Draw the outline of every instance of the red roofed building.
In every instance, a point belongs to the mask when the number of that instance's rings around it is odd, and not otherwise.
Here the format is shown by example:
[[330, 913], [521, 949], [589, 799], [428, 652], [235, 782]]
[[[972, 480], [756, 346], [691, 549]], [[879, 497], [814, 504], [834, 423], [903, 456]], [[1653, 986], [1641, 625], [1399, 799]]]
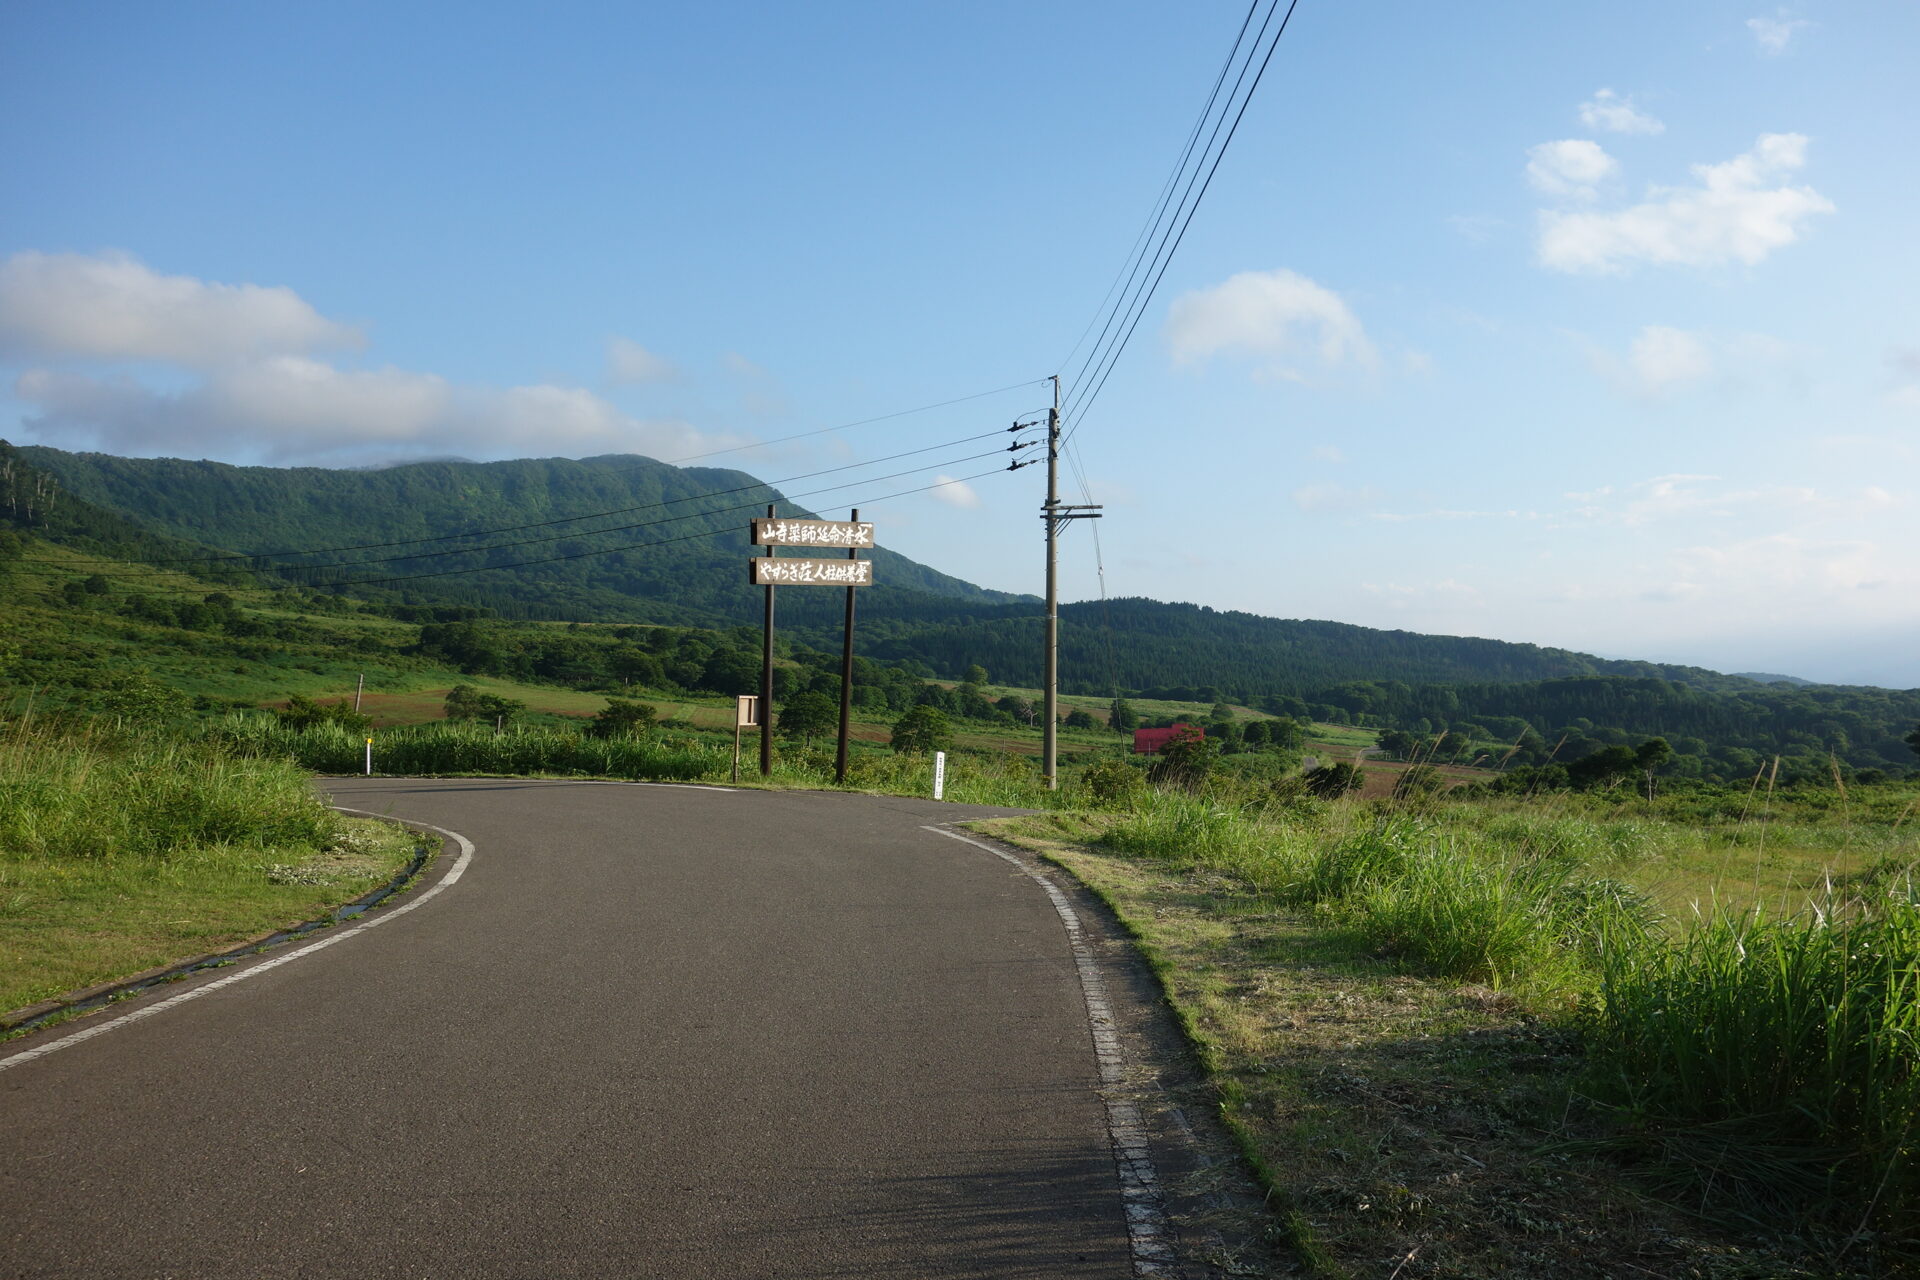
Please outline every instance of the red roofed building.
[[1197, 727], [1180, 721], [1171, 726], [1163, 728], [1139, 728], [1134, 731], [1133, 752], [1143, 754], [1154, 754], [1160, 751], [1172, 740], [1189, 734], [1198, 735], [1203, 732]]

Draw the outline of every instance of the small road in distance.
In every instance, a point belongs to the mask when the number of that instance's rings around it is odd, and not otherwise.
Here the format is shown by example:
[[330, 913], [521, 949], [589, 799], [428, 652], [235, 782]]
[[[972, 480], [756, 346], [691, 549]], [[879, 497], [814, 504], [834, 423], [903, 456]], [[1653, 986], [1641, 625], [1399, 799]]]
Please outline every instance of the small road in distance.
[[[331, 779], [336, 803], [459, 830], [477, 849], [461, 880], [405, 917], [0, 1075], [0, 1274], [11, 1276], [366, 1277], [1121, 1277], [1131, 1272], [1121, 1200], [1073, 957], [1049, 899], [1012, 865], [923, 827], [1002, 811], [889, 797], [516, 780]], [[0, 1048], [0, 1059], [117, 1015], [105, 1013]]]

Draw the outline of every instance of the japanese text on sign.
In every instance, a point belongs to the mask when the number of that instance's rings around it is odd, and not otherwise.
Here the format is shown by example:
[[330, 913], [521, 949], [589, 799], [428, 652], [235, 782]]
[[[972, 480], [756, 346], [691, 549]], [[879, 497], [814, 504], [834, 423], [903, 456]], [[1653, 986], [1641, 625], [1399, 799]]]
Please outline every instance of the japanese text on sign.
[[863, 586], [872, 584], [872, 562], [861, 560], [832, 560], [766, 557], [751, 559], [753, 585], [810, 585]]
[[868, 522], [756, 518], [752, 522], [751, 541], [757, 545], [788, 545], [833, 548], [871, 548], [874, 544], [874, 524]]

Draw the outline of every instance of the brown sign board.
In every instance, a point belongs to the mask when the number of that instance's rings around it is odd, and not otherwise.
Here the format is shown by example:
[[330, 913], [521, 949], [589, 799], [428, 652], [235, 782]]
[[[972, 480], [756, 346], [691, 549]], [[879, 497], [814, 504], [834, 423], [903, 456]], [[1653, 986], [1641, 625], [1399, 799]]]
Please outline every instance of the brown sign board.
[[802, 519], [756, 518], [751, 521], [751, 543], [763, 546], [800, 546], [824, 548], [872, 548], [874, 544], [874, 524], [870, 522], [837, 521]]
[[754, 695], [736, 695], [736, 727], [750, 727], [758, 724], [757, 708], [759, 699]]
[[848, 587], [873, 585], [873, 562], [864, 560], [838, 559], [812, 559], [793, 557], [763, 557], [750, 559], [752, 586], [817, 585]]

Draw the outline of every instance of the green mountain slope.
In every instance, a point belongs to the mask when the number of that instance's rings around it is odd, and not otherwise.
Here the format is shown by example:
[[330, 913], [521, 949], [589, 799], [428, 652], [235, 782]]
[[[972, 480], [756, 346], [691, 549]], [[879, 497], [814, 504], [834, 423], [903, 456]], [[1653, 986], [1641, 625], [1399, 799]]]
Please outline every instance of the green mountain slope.
[[[296, 583], [351, 589], [356, 594], [483, 605], [508, 615], [713, 624], [746, 621], [757, 615], [761, 594], [746, 583], [746, 522], [780, 496], [755, 478], [735, 470], [675, 467], [630, 455], [478, 463], [441, 460], [373, 470], [243, 467], [208, 461], [136, 459], [29, 446], [19, 452], [76, 497], [172, 535], [254, 555], [327, 547], [324, 554], [273, 556], [274, 571]], [[875, 552], [874, 604], [884, 606], [889, 595], [928, 596], [982, 604], [1016, 601], [1020, 597], [982, 589], [883, 549]], [[793, 622], [826, 621], [839, 605], [825, 593], [788, 593]], [[796, 505], [780, 501], [782, 515], [802, 512]]]
[[[774, 492], [737, 470], [680, 469], [630, 457], [488, 463], [434, 462], [373, 471], [262, 468], [0, 448], [0, 465], [13, 465], [12, 504], [37, 504], [33, 531], [55, 542], [147, 562], [156, 576], [188, 557], [202, 578], [211, 575], [200, 544], [258, 553], [321, 547], [326, 554], [278, 557], [262, 586], [310, 585], [370, 602], [383, 615], [425, 620], [452, 607], [490, 609], [510, 618], [669, 623], [722, 629], [759, 620], [760, 594], [745, 582], [745, 522]], [[1772, 684], [1691, 667], [1609, 660], [1564, 649], [1259, 616], [1137, 598], [1064, 607], [1061, 662], [1067, 692], [1105, 696], [1120, 691], [1205, 704], [1221, 697], [1288, 714], [1421, 731], [1470, 723], [1484, 739], [1511, 741], [1524, 730], [1579, 751], [1610, 744], [1613, 735], [1671, 736], [1727, 772], [1751, 771], [1753, 760], [1784, 754], [1799, 773], [1824, 776], [1830, 759], [1903, 772], [1913, 764], [1903, 739], [1920, 717], [1920, 691]], [[1040, 602], [987, 591], [882, 550], [876, 557], [881, 585], [862, 593], [861, 654], [952, 678], [979, 663], [1000, 683], [1033, 688], [1041, 678]], [[780, 596], [784, 636], [825, 649], [838, 648], [839, 592], [788, 591]], [[490, 537], [470, 532], [504, 525], [535, 526]], [[573, 522], [568, 518], [619, 509], [623, 514]]]

